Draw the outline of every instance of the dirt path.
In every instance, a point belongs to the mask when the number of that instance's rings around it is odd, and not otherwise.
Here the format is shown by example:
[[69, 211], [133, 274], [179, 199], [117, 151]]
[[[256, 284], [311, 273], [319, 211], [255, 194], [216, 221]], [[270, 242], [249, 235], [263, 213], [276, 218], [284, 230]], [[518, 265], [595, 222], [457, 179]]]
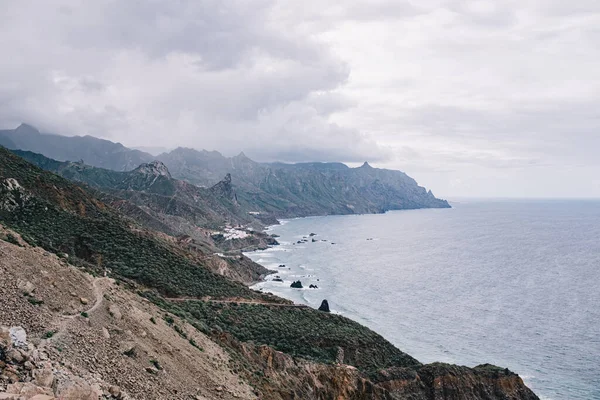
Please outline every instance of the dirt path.
[[297, 308], [306, 308], [309, 307], [303, 304], [295, 304], [277, 303], [261, 301], [251, 300], [227, 299], [219, 300], [188, 297], [182, 297], [178, 298], [165, 298], [165, 300], [173, 302], [179, 302], [194, 301], [216, 303], [229, 304], [233, 303], [238, 304], [248, 304], [268, 306], [282, 307]]
[[95, 299], [95, 301], [91, 308], [79, 314], [58, 316], [60, 319], [57, 328], [52, 336], [42, 340], [39, 347], [42, 348], [56, 341], [65, 334], [70, 323], [72, 321], [77, 317], [84, 313], [88, 315], [88, 316], [101, 306], [104, 296], [104, 291], [100, 284], [103, 282], [109, 282], [110, 278], [94, 278], [91, 283], [92, 283], [93, 292]]

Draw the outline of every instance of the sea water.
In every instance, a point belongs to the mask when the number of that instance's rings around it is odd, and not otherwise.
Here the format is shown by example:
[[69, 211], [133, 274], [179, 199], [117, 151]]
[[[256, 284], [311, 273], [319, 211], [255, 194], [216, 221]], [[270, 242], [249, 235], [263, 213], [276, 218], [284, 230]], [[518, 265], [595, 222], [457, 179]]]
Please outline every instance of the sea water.
[[[600, 399], [600, 201], [561, 201], [465, 201], [453, 204], [453, 208], [388, 212], [388, 214], [314, 217], [285, 221], [269, 229], [270, 233], [279, 235], [280, 246], [248, 254], [252, 259], [278, 272], [254, 287], [315, 307], [327, 298], [333, 312], [344, 315], [373, 329], [401, 349], [425, 363], [437, 361], [473, 366], [483, 363], [492, 363], [516, 371], [541, 398], [559, 400]], [[300, 279], [305, 289], [291, 289], [290, 283]], [[316, 285], [319, 289], [307, 289], [310, 284]], [[272, 281], [278, 275], [284, 282]]]

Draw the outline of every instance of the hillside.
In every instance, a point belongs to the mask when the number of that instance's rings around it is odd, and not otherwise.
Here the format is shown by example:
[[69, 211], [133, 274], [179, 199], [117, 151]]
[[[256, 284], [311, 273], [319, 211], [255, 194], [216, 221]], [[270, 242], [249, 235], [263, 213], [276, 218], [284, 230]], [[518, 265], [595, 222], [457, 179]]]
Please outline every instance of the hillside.
[[[193, 243], [205, 251], [213, 253], [223, 250], [263, 247], [276, 242], [256, 229], [260, 229], [263, 225], [238, 204], [236, 194], [233, 189], [230, 175], [225, 176], [223, 180], [210, 188], [201, 188], [184, 181], [174, 179], [165, 165], [159, 161], [143, 164], [131, 171], [123, 172], [89, 166], [81, 162], [63, 162], [50, 159], [40, 154], [13, 149], [13, 153], [44, 169], [55, 173], [75, 182], [80, 182], [103, 193], [98, 194], [103, 200], [145, 227], [178, 237], [186, 236], [192, 239]], [[223, 246], [218, 245], [213, 238], [218, 231], [222, 233], [225, 226], [247, 226], [249, 232], [245, 240], [230, 240]]]
[[88, 137], [67, 137], [43, 134], [26, 124], [14, 130], [0, 131], [0, 144], [5, 143], [8, 148], [32, 151], [60, 161], [74, 161], [83, 160], [84, 164], [116, 171], [128, 171], [156, 159], [164, 163], [174, 178], [186, 181], [197, 186], [210, 187], [216, 185], [229, 174], [236, 193], [238, 203], [243, 209], [259, 213], [262, 220], [270, 224], [276, 218], [334, 214], [378, 213], [390, 210], [424, 208], [446, 208], [450, 205], [444, 200], [440, 200], [403, 172], [373, 168], [366, 163], [360, 168], [350, 168], [340, 163], [263, 164], [255, 162], [242, 153], [234, 157], [224, 157], [220, 152], [179, 148], [156, 157], [104, 140]]
[[[0, 391], [20, 392], [45, 368], [54, 368], [51, 376], [63, 385], [48, 384], [50, 380], [34, 380], [36, 389], [60, 397], [73, 381], [92, 387], [83, 398], [98, 399], [97, 387], [107, 398], [172, 399], [206, 398], [317, 399], [537, 399], [517, 375], [507, 370], [487, 365], [471, 369], [441, 364], [424, 365], [398, 349], [376, 333], [348, 319], [293, 304], [273, 296], [258, 293], [211, 271], [206, 263], [175, 246], [168, 237], [141, 229], [82, 187], [39, 168], [0, 147], [0, 266], [3, 278], [0, 282], [0, 324], [13, 329], [18, 325], [25, 327], [34, 349], [20, 351], [11, 335], [0, 344]], [[215, 378], [226, 365], [228, 371], [215, 387]]]

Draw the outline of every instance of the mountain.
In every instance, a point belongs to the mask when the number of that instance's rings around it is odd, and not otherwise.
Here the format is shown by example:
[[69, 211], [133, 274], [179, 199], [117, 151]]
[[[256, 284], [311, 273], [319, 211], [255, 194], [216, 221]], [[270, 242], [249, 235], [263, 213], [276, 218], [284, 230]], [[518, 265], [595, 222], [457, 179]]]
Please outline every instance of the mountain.
[[0, 145], [10, 149], [21, 149], [43, 154], [50, 158], [62, 161], [73, 161], [82, 160], [90, 165], [120, 171], [130, 170], [143, 163], [153, 161], [154, 157], [147, 153], [127, 148], [121, 144], [89, 136], [78, 136], [70, 137], [53, 134], [41, 133], [35, 128], [26, 124], [21, 124], [17, 129], [0, 131]]
[[440, 200], [403, 172], [374, 168], [367, 163], [358, 168], [351, 168], [341, 163], [260, 164], [250, 159], [243, 154], [230, 158], [225, 157], [216, 152], [197, 151], [192, 149], [178, 148], [169, 153], [158, 156], [170, 169], [175, 177], [200, 185], [211, 185], [215, 183], [215, 177], [229, 172], [239, 182], [238, 199], [241, 205], [279, 217], [290, 217], [333, 214], [377, 213], [389, 210], [423, 208], [448, 208], [449, 204], [444, 200]]
[[[425, 366], [369, 329], [344, 317], [293, 304], [271, 295], [258, 293], [211, 271], [205, 261], [177, 246], [169, 237], [138, 227], [86, 188], [41, 169], [0, 147], [0, 299], [0, 398], [37, 398], [122, 399], [293, 399], [343, 399], [538, 400], [517, 375], [508, 370], [486, 364], [471, 368], [436, 363]], [[145, 165], [138, 172], [156, 177], [168, 177], [160, 164]]]
[[0, 131], [0, 140], [10, 140], [15, 148], [36, 152], [57, 160], [82, 160], [89, 165], [119, 171], [129, 171], [141, 164], [159, 160], [165, 164], [174, 178], [186, 181], [198, 186], [210, 187], [219, 183], [227, 174], [231, 175], [233, 187], [237, 195], [236, 201], [243, 209], [260, 214], [260, 218], [267, 223], [272, 223], [278, 218], [333, 214], [378, 213], [389, 210], [427, 208], [449, 208], [449, 204], [444, 200], [440, 200], [403, 172], [373, 168], [367, 163], [358, 168], [351, 168], [341, 163], [260, 164], [252, 160], [242, 153], [234, 157], [226, 157], [218, 152], [185, 148], [178, 148], [170, 152], [154, 157], [149, 154], [126, 148], [120, 144], [90, 137], [67, 137], [43, 134], [27, 125], [22, 125], [14, 131]]
[[[160, 160], [142, 164], [132, 171], [122, 172], [93, 167], [79, 162], [63, 162], [50, 159], [40, 154], [26, 151], [13, 150], [14, 153], [43, 169], [53, 172], [75, 182], [79, 182], [100, 191], [102, 200], [108, 203], [143, 226], [177, 237], [187, 236], [187, 245], [197, 247], [205, 252], [213, 253], [224, 250], [229, 251], [237, 249], [265, 247], [276, 242], [267, 235], [255, 230], [263, 226], [248, 211], [237, 204], [236, 196], [231, 183], [231, 176], [227, 175], [222, 181], [210, 188], [200, 188], [189, 183], [172, 178], [168, 169]], [[249, 232], [244, 239], [234, 239], [223, 242], [217, 232], [222, 232], [226, 226], [241, 226], [249, 227]], [[268, 271], [256, 268], [258, 275], [253, 276], [254, 280]]]

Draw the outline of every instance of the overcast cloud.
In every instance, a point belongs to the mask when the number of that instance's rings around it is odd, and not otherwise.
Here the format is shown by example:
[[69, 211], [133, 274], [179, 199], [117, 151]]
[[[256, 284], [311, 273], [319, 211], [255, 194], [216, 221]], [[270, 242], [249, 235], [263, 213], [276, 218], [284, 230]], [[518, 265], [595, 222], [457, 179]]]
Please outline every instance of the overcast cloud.
[[260, 161], [343, 161], [352, 164], [367, 160], [377, 166], [402, 169], [441, 196], [600, 197], [600, 2], [596, 0], [360, 0], [348, 0], [332, 6], [316, 0], [284, 1], [172, 0], [168, 1], [64, 0], [3, 0], [0, 9], [0, 127], [11, 128], [24, 121], [44, 131], [72, 135], [90, 134], [133, 146], [214, 148], [230, 156], [241, 151]]

